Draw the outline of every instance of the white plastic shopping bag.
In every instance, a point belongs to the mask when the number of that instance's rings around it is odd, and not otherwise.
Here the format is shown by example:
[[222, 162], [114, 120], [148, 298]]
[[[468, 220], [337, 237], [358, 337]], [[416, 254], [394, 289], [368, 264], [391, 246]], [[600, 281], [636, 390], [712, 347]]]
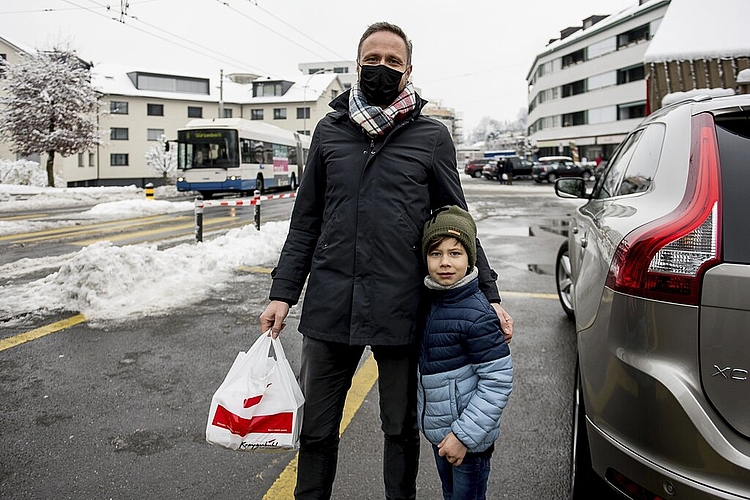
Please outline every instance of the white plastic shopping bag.
[[303, 409], [304, 398], [283, 350], [280, 340], [271, 338], [270, 331], [262, 334], [248, 351], [239, 353], [224, 380], [213, 396], [206, 429], [206, 441], [231, 449], [245, 451], [282, 449], [280, 450], [298, 449]]

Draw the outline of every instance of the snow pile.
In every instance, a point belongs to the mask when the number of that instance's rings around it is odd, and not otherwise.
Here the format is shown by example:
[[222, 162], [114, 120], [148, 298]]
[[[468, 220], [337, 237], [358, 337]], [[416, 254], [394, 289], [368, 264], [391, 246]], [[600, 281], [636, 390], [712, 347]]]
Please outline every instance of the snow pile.
[[714, 89], [695, 89], [684, 92], [675, 92], [665, 95], [662, 101], [662, 106], [666, 106], [679, 101], [693, 97], [701, 96], [720, 97], [734, 95], [735, 93], [734, 89], [712, 88]]
[[[0, 159], [0, 184], [6, 184], [43, 187], [47, 185], [47, 173], [37, 162], [25, 160], [13, 161], [4, 159]], [[64, 184], [64, 180], [56, 176], [55, 181], [56, 185], [60, 185]]]
[[[240, 266], [270, 266], [275, 264], [286, 237], [290, 224], [286, 222], [267, 222], [259, 232], [251, 225], [231, 230], [226, 234], [206, 243], [184, 244], [163, 250], [143, 245], [117, 247], [108, 242], [100, 242], [84, 248], [67, 259], [56, 272], [33, 282], [0, 286], [0, 323], [10, 327], [29, 316], [50, 314], [63, 311], [80, 312], [90, 321], [118, 321], [145, 316], [169, 314], [173, 309], [184, 308], [201, 301], [225, 287]], [[16, 273], [19, 266], [34, 268], [34, 260], [24, 260], [0, 267], [0, 280]]]

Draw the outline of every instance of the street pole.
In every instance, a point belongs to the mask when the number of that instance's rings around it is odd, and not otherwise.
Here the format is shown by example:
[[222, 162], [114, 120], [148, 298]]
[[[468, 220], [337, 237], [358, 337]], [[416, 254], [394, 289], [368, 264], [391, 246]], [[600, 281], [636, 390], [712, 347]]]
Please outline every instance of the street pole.
[[310, 74], [303, 88], [303, 104], [302, 108], [303, 112], [303, 135], [309, 135], [307, 129], [307, 117], [308, 113], [307, 106], [306, 91], [313, 76], [320, 74], [327, 73], [331, 71], [327, 69], [322, 69]]

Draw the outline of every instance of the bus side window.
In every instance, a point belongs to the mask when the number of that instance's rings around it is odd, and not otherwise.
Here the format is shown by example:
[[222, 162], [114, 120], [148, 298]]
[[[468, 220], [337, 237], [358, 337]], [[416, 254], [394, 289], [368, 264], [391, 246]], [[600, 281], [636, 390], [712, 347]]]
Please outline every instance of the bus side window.
[[242, 157], [241, 159], [242, 163], [252, 163], [252, 151], [250, 145], [250, 141], [245, 139], [241, 139], [241, 153]]
[[264, 163], [269, 164], [273, 164], [273, 150], [271, 145], [272, 144], [264, 143]]

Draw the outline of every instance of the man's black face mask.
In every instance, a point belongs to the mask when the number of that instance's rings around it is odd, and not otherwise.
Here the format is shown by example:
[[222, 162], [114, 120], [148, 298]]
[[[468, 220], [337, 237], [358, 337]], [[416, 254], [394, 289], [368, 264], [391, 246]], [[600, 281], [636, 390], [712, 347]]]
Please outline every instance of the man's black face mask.
[[399, 85], [404, 73], [403, 73], [384, 65], [361, 65], [359, 85], [365, 98], [370, 105], [379, 106], [384, 106], [389, 105], [395, 100], [399, 93]]

